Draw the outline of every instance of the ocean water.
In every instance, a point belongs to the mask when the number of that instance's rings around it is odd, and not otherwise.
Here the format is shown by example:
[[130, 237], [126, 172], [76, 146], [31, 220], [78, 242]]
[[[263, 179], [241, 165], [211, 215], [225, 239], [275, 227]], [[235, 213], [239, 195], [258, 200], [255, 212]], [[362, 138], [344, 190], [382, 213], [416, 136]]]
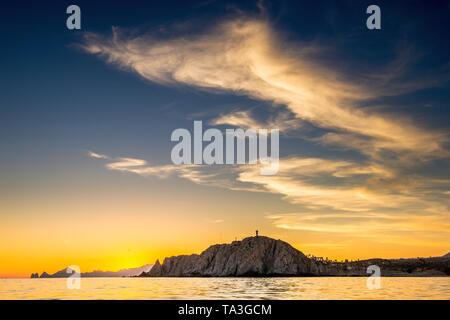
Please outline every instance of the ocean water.
[[369, 290], [366, 283], [367, 278], [361, 277], [295, 277], [293, 278], [81, 278], [81, 289], [67, 289], [67, 279], [0, 279], [0, 299], [445, 299], [450, 300], [450, 277], [391, 277], [381, 278], [381, 288]]

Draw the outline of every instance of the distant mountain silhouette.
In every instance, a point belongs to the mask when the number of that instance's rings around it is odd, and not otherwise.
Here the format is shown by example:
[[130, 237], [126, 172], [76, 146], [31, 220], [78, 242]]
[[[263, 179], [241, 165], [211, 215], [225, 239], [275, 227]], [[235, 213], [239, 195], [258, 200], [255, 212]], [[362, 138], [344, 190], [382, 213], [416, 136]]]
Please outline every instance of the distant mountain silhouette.
[[[144, 272], [149, 272], [153, 266], [152, 264], [148, 264], [143, 266], [136, 268], [123, 269], [118, 271], [96, 271], [81, 273], [81, 277], [128, 277], [137, 276]], [[50, 275], [44, 271], [39, 277], [37, 273], [33, 273], [30, 278], [66, 278], [73, 275], [73, 271], [68, 273], [69, 268], [65, 268], [51, 275]]]
[[165, 258], [163, 264], [157, 260], [151, 270], [140, 275], [144, 277], [225, 277], [248, 276], [368, 276], [367, 268], [372, 265], [380, 266], [381, 276], [441, 276], [450, 275], [450, 257], [421, 258], [405, 259], [375, 259], [339, 262], [321, 258], [308, 257], [284, 241], [262, 236], [244, 238], [242, 241], [234, 241], [230, 244], [219, 244], [211, 246], [200, 254], [184, 255]]

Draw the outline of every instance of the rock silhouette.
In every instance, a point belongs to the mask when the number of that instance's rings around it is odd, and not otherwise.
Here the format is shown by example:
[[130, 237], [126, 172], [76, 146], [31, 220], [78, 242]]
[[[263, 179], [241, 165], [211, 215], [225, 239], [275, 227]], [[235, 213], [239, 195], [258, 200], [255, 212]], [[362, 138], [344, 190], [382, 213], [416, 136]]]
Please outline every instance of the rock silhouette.
[[327, 272], [326, 267], [305, 256], [303, 253], [294, 248], [286, 242], [262, 236], [245, 238], [241, 241], [235, 241], [230, 244], [219, 244], [211, 246], [200, 254], [185, 255], [170, 257], [165, 259], [162, 265], [157, 261], [147, 276], [154, 277], [166, 276], [171, 277], [204, 276], [222, 277], [231, 276], [294, 276], [321, 275]]
[[241, 241], [235, 241], [230, 244], [219, 244], [211, 246], [200, 254], [182, 255], [165, 258], [162, 266], [158, 259], [149, 272], [144, 272], [139, 276], [148, 277], [228, 277], [251, 276], [359, 276], [368, 277], [367, 268], [372, 265], [380, 266], [382, 276], [443, 276], [450, 275], [450, 259], [447, 255], [443, 257], [439, 257], [404, 259], [372, 259], [340, 262], [314, 257], [308, 257], [284, 241], [261, 236], [245, 238]]

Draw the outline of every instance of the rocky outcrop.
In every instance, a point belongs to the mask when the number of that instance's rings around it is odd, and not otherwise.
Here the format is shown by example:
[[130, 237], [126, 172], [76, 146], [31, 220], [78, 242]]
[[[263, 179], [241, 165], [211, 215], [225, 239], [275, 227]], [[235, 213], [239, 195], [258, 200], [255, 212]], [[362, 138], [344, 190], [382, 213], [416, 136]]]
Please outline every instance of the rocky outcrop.
[[159, 261], [160, 260], [156, 260], [156, 261], [152, 268], [146, 275], [147, 276], [158, 277], [162, 276], [161, 271], [161, 265]]
[[147, 276], [156, 277], [179, 277], [206, 276], [216, 277], [239, 276], [290, 276], [313, 275], [325, 275], [327, 271], [325, 266], [307, 257], [301, 252], [294, 248], [286, 242], [262, 236], [245, 238], [243, 241], [235, 241], [230, 244], [225, 244], [213, 245], [204, 251], [199, 255], [195, 254], [170, 257], [165, 259], [161, 266], [158, 260]]
[[222, 277], [245, 276], [361, 276], [365, 277], [369, 276], [368, 267], [374, 265], [380, 267], [382, 276], [450, 276], [450, 258], [446, 256], [430, 258], [394, 259], [374, 259], [339, 262], [312, 256], [308, 257], [284, 241], [274, 239], [262, 236], [245, 238], [241, 241], [235, 241], [230, 244], [220, 244], [211, 246], [200, 254], [182, 255], [165, 258], [162, 266], [158, 260], [150, 271], [139, 275], [145, 277]]
[[37, 273], [32, 273], [30, 278], [39, 278], [39, 274]]

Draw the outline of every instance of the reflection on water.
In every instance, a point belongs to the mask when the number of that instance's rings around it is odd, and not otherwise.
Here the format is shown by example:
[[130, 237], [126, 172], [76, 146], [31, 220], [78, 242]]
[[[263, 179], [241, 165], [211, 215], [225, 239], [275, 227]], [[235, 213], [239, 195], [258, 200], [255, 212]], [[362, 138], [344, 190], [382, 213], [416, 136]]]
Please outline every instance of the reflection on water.
[[350, 278], [346, 277], [302, 277], [300, 278], [81, 278], [81, 289], [68, 290], [66, 284], [66, 279], [0, 279], [0, 299], [446, 299], [450, 299], [450, 277], [404, 278], [381, 278], [381, 288], [376, 290], [369, 290], [366, 285], [367, 278], [361, 277]]

